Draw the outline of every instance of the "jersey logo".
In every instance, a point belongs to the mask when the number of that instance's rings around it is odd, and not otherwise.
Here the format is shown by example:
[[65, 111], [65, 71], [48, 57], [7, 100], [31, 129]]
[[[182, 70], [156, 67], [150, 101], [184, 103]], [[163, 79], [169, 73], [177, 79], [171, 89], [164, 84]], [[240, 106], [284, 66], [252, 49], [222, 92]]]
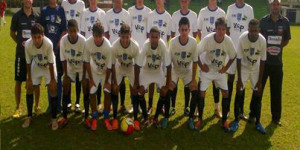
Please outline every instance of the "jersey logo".
[[71, 9], [70, 11], [70, 15], [72, 19], [75, 15], [75, 10]]
[[41, 54], [37, 54], [38, 60], [41, 61], [43, 60], [43, 55]]
[[71, 56], [74, 57], [76, 53], [74, 49], [71, 49]]
[[241, 13], [237, 13], [237, 19], [239, 22], [242, 18], [242, 14]]
[[90, 19], [91, 24], [94, 24], [95, 20], [95, 17], [93, 16], [91, 16]]
[[50, 18], [50, 20], [51, 22], [55, 22], [55, 15], [51, 15]]
[[181, 57], [182, 59], [186, 58], [186, 52], [184, 51], [182, 52], [181, 53]]
[[163, 24], [163, 20], [158, 20], [158, 25], [160, 28]]
[[96, 52], [96, 56], [99, 61], [102, 57], [102, 54], [100, 52]]
[[250, 48], [250, 53], [251, 57], [253, 54], [254, 56], [255, 48]]
[[122, 59], [126, 61], [128, 58], [128, 56], [125, 52], [122, 56]]
[[221, 50], [220, 49], [216, 49], [215, 52], [215, 56], [218, 57], [220, 56], [221, 52]]
[[214, 17], [210, 17], [210, 24], [214, 24], [215, 20], [214, 22], [215, 18]]
[[119, 19], [115, 19], [114, 24], [115, 22], [115, 26], [118, 26], [119, 24]]
[[155, 62], [156, 60], [156, 55], [152, 54], [152, 61]]
[[138, 22], [141, 22], [142, 20], [142, 15], [138, 15], [137, 18], [138, 18]]

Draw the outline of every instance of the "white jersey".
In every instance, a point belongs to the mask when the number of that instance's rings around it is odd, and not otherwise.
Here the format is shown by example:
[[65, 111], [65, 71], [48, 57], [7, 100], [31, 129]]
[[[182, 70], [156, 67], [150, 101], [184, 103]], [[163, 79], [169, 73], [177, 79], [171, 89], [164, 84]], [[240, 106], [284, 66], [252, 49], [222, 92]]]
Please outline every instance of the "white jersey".
[[239, 39], [239, 43], [237, 49], [237, 59], [241, 59], [241, 64], [242, 68], [244, 68], [249, 71], [259, 71], [259, 68], [260, 60], [265, 62], [266, 58], [266, 39], [260, 33], [258, 39], [254, 42], [250, 41], [248, 35], [248, 30], [241, 35]]
[[148, 16], [151, 11], [152, 10], [145, 6], [143, 8], [139, 9], [135, 6], [133, 6], [129, 8], [128, 11], [130, 15], [131, 22], [132, 38], [138, 42], [140, 48], [142, 48], [143, 45], [147, 38], [147, 24]]
[[197, 43], [196, 39], [191, 36], [188, 37], [188, 41], [185, 45], [181, 44], [180, 40], [180, 36], [177, 36], [172, 39], [171, 38], [169, 50], [171, 58], [172, 64], [172, 70], [176, 71], [174, 72], [180, 75], [183, 75], [192, 70], [192, 66], [193, 62], [197, 62], [198, 60], [197, 47]]
[[231, 59], [234, 59], [236, 56], [236, 52], [232, 41], [230, 37], [226, 35], [224, 36], [224, 40], [220, 43], [216, 42], [215, 38], [215, 34], [217, 33], [210, 33], [199, 43], [197, 47], [197, 51], [199, 52], [199, 57], [202, 53], [206, 55], [201, 55], [205, 58], [202, 58], [201, 60], [203, 64], [207, 64], [209, 68], [209, 72], [217, 72], [225, 65], [225, 59], [227, 56]]
[[82, 72], [83, 70], [83, 66], [85, 46], [85, 40], [86, 40], [82, 35], [78, 33], [77, 36], [77, 41], [74, 43], [70, 42], [68, 34], [65, 35], [61, 38], [60, 43], [60, 60], [62, 61], [66, 61], [67, 63], [67, 71], [70, 72]]
[[111, 9], [106, 12], [106, 22], [108, 29], [109, 36], [109, 40], [111, 44], [119, 37], [119, 32], [121, 25], [125, 23], [126, 24], [130, 25], [130, 17], [128, 11], [123, 8], [122, 9], [120, 12], [115, 12], [114, 9]]
[[47, 68], [49, 67], [49, 63], [51, 64], [55, 64], [55, 58], [53, 50], [53, 45], [50, 39], [45, 36], [44, 36], [42, 44], [40, 48], [37, 48], [33, 43], [32, 37], [25, 42], [25, 56], [27, 64], [31, 64], [32, 63], [42, 68]]
[[104, 39], [100, 46], [97, 46], [94, 42], [94, 37], [92, 36], [86, 40], [86, 44], [85, 48], [86, 48], [85, 52], [85, 57], [84, 61], [88, 63], [90, 63], [92, 71], [97, 73], [98, 74], [105, 75], [107, 69], [111, 69], [112, 64], [111, 57], [111, 45], [109, 41], [104, 36], [103, 39]]
[[194, 11], [190, 10], [185, 14], [181, 14], [183, 13], [179, 10], [178, 10], [172, 14], [172, 17], [171, 32], [176, 34], [175, 35], [175, 36], [179, 35], [179, 30], [178, 32], [179, 26], [179, 22], [182, 17], [187, 17], [189, 21], [190, 25], [190, 28], [191, 30], [189, 34], [191, 36], [193, 36], [193, 33], [197, 33], [198, 28], [197, 27], [197, 15]]
[[74, 19], [77, 21], [79, 29], [80, 29], [80, 25], [81, 23], [80, 19], [82, 14], [85, 9], [85, 5], [84, 1], [80, 0], [75, 1], [77, 2], [71, 3], [68, 1], [70, 0], [63, 0], [61, 4], [61, 5], [64, 9], [66, 18], [67, 20]]
[[150, 40], [148, 38], [145, 42], [145, 43], [140, 54], [137, 64], [138, 66], [142, 67], [143, 71], [146, 72], [162, 72], [162, 66], [164, 63], [164, 66], [169, 66], [171, 63], [170, 56], [165, 44], [161, 38], [156, 49], [152, 49], [151, 46]]
[[161, 33], [161, 34], [160, 38], [168, 45], [167, 37], [170, 36], [171, 31], [170, 30], [171, 26], [171, 22], [172, 20], [170, 15], [165, 9], [163, 13], [158, 13], [156, 9], [149, 14], [147, 28], [147, 33], [150, 33], [150, 29], [154, 26], [158, 27]]
[[102, 9], [98, 8], [96, 9], [98, 10], [92, 11], [89, 9], [87, 9], [83, 12], [81, 20], [81, 27], [80, 31], [85, 33], [85, 38], [90, 38], [88, 37], [92, 36], [92, 28], [95, 22], [101, 22], [104, 28], [104, 32], [106, 32], [108, 31], [107, 27], [105, 23], [105, 13]]
[[120, 38], [113, 43], [112, 48], [112, 64], [115, 64], [117, 70], [118, 69], [119, 69], [123, 71], [132, 71], [134, 65], [137, 61], [139, 54], [139, 47], [137, 42], [132, 39], [130, 39], [130, 43], [128, 47], [124, 48], [121, 44]]
[[198, 30], [202, 31], [201, 32], [201, 39], [202, 39], [210, 33], [215, 32], [215, 22], [218, 18], [223, 17], [225, 18], [225, 12], [219, 7], [218, 6], [216, 10], [210, 10], [208, 6], [203, 8], [202, 8], [199, 13], [198, 18], [197, 24], [198, 26]]
[[253, 8], [249, 5], [245, 3], [243, 6], [244, 7], [239, 7], [235, 4], [228, 6], [226, 18], [227, 22], [227, 27], [230, 28], [230, 36], [235, 44], [236, 48], [237, 47], [238, 41], [238, 39], [243, 32], [248, 30], [248, 25], [250, 21], [250, 20], [254, 18], [254, 15]]

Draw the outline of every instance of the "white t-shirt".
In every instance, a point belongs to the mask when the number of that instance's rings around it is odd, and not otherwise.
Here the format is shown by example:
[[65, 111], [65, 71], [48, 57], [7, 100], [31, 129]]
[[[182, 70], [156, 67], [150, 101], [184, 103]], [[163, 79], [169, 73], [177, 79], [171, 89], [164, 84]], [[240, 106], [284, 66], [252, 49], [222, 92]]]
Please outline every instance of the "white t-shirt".
[[199, 13], [198, 18], [197, 24], [198, 26], [198, 30], [202, 31], [201, 32], [201, 39], [202, 39], [207, 35], [210, 33], [215, 32], [215, 22], [218, 18], [223, 17], [225, 18], [225, 12], [220, 8], [218, 6], [216, 10], [210, 10], [208, 6], [203, 8], [202, 8]]
[[71, 43], [69, 39], [68, 34], [67, 34], [63, 36], [60, 41], [60, 60], [62, 61], [66, 61], [67, 63], [67, 68], [68, 72], [82, 72], [83, 70], [83, 66], [85, 46], [85, 40], [86, 40], [81, 34], [77, 34], [77, 40], [75, 43]]
[[152, 49], [151, 46], [150, 40], [148, 39], [147, 38], [138, 59], [137, 65], [141, 67], [146, 72], [158, 72], [162, 71], [162, 64], [164, 64], [164, 66], [168, 66], [171, 64], [171, 60], [170, 55], [167, 49], [165, 44], [161, 38], [156, 49]]
[[159, 31], [160, 29], [161, 34], [160, 38], [168, 45], [167, 37], [170, 36], [171, 32], [171, 22], [172, 20], [170, 15], [165, 9], [163, 13], [158, 13], [156, 9], [149, 14], [147, 28], [147, 33], [150, 33], [151, 28], [154, 26], [158, 27]]
[[119, 31], [122, 24], [128, 24], [130, 27], [130, 17], [128, 11], [122, 8], [123, 9], [119, 12], [115, 12], [114, 9], [111, 9], [106, 12], [106, 23], [108, 28], [109, 36], [109, 40], [111, 44], [117, 39], [118, 39], [119, 35]]
[[105, 75], [106, 73], [106, 69], [111, 69], [112, 64], [111, 53], [111, 45], [109, 41], [104, 36], [103, 39], [104, 39], [100, 46], [97, 46], [94, 42], [94, 38], [92, 35], [91, 37], [87, 39], [85, 49], [86, 47], [85, 53], [86, 51], [84, 58], [85, 58], [84, 61], [88, 63], [90, 63], [92, 71], [97, 73], [100, 74]]
[[226, 18], [227, 22], [227, 27], [230, 28], [230, 36], [235, 44], [236, 48], [238, 44], [238, 39], [243, 32], [248, 30], [248, 25], [250, 21], [250, 20], [254, 18], [254, 15], [253, 8], [249, 5], [245, 3], [243, 7], [239, 8], [235, 3], [229, 6], [228, 6]]
[[132, 39], [130, 39], [130, 43], [128, 47], [124, 48], [121, 44], [120, 38], [113, 43], [112, 48], [112, 64], [114, 64], [116, 65], [116, 69], [119, 69], [123, 71], [132, 71], [134, 65], [137, 61], [139, 54], [139, 47], [137, 42]]
[[172, 17], [171, 32], [176, 34], [175, 35], [175, 36], [179, 35], [179, 30], [178, 32], [179, 26], [179, 22], [182, 17], [187, 17], [189, 21], [190, 25], [190, 30], [191, 28], [189, 35], [192, 36], [193, 36], [193, 33], [197, 33], [198, 28], [197, 27], [197, 15], [194, 11], [190, 10], [189, 10], [187, 14], [181, 14], [183, 13], [179, 10], [178, 10], [172, 14]]
[[105, 21], [105, 13], [102, 9], [98, 8], [96, 9], [98, 10], [92, 11], [89, 9], [87, 9], [83, 12], [81, 20], [81, 27], [80, 31], [85, 33], [85, 38], [90, 38], [88, 37], [92, 36], [92, 28], [95, 22], [101, 22], [104, 28], [104, 32], [107, 32], [108, 30]]
[[267, 50], [266, 43], [266, 39], [260, 33], [258, 38], [255, 42], [251, 42], [249, 39], [248, 34], [248, 30], [241, 35], [239, 39], [239, 43], [237, 49], [237, 59], [241, 59], [241, 64], [242, 68], [244, 68], [249, 71], [259, 71], [259, 68], [260, 60], [265, 62], [266, 58], [266, 48]]
[[25, 42], [25, 53], [26, 63], [29, 64], [34, 63], [38, 66], [44, 68], [45, 68], [49, 67], [49, 63], [52, 64], [56, 63], [55, 62], [55, 58], [53, 50], [53, 45], [50, 39], [45, 36], [44, 35], [43, 42], [40, 48], [37, 48], [33, 43], [32, 37]]
[[82, 14], [85, 9], [85, 5], [84, 1], [80, 0], [75, 1], [77, 2], [71, 3], [68, 1], [70, 0], [63, 0], [61, 4], [61, 5], [64, 9], [66, 18], [67, 20], [74, 19], [77, 21], [79, 29], [80, 29], [80, 25], [81, 23], [80, 19]]
[[135, 6], [133, 6], [129, 8], [128, 11], [130, 15], [131, 22], [132, 38], [138, 42], [140, 48], [142, 47], [147, 38], [147, 24], [148, 16], [151, 11], [152, 10], [145, 6], [141, 9], [139, 9]]
[[169, 49], [170, 54], [172, 63], [172, 69], [178, 74], [183, 75], [192, 70], [192, 68], [193, 62], [197, 62], [198, 60], [197, 47], [197, 43], [196, 39], [191, 36], [188, 37], [188, 41], [185, 45], [181, 44], [180, 40], [180, 36], [177, 36], [172, 39], [171, 38]]
[[209, 72], [217, 72], [225, 65], [225, 59], [227, 56], [231, 59], [234, 59], [236, 56], [236, 52], [232, 41], [230, 37], [226, 35], [224, 36], [224, 40], [220, 43], [216, 42], [215, 38], [215, 34], [217, 33], [210, 33], [198, 44], [197, 49], [200, 57], [201, 54], [205, 54], [201, 56], [201, 61], [203, 64], [207, 64], [209, 68]]

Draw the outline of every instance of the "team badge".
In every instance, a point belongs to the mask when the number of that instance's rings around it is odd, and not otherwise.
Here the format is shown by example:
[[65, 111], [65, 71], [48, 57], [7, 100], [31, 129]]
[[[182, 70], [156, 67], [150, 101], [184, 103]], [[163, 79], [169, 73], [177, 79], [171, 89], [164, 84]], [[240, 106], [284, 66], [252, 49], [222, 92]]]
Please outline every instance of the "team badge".
[[76, 53], [74, 49], [71, 49], [71, 56], [74, 57]]
[[122, 56], [122, 59], [126, 61], [128, 58], [128, 56], [125, 52]]
[[156, 55], [152, 54], [152, 61], [155, 62], [156, 60]]
[[91, 24], [94, 24], [95, 20], [95, 17], [93, 16], [91, 16], [90, 19]]
[[43, 55], [41, 54], [37, 54], [38, 60], [41, 61], [43, 60]]
[[99, 52], [96, 52], [96, 56], [98, 60], [100, 60], [102, 56], [103, 55]]
[[75, 10], [71, 9], [70, 11], [70, 15], [72, 19], [75, 15]]
[[220, 49], [216, 49], [215, 52], [215, 56], [218, 57], [220, 56], [221, 52], [221, 50]]
[[50, 20], [51, 22], [55, 22], [55, 15], [51, 15], [50, 18]]
[[163, 20], [158, 20], [158, 25], [160, 28], [163, 24]]
[[118, 26], [120, 21], [118, 20], [120, 19], [115, 19], [114, 24], [115, 22], [115, 26]]
[[182, 59], [186, 58], [186, 52], [184, 51], [182, 52], [181, 53], [181, 57]]
[[138, 15], [137, 18], [138, 18], [138, 22], [141, 22], [142, 20], [142, 15]]
[[255, 52], [255, 48], [250, 48], [250, 55], [252, 56]]
[[237, 19], [239, 22], [242, 18], [242, 14], [241, 13], [237, 13]]
[[214, 17], [210, 17], [210, 24], [214, 24], [214, 19], [215, 21]]

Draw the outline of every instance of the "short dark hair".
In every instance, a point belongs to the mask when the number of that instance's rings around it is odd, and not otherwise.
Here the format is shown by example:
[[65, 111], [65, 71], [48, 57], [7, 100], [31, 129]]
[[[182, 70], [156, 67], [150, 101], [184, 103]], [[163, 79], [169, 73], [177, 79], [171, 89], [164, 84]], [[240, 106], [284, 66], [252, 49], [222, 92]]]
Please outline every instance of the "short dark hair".
[[129, 34], [130, 32], [130, 26], [127, 24], [122, 24], [120, 30], [119, 34], [120, 33], [121, 34]]
[[188, 25], [188, 27], [190, 27], [190, 23], [188, 18], [186, 17], [182, 17], [179, 22], [179, 27], [182, 25]]
[[221, 17], [217, 19], [215, 23], [215, 28], [217, 28], [217, 26], [222, 26], [227, 27], [227, 25], [224, 17]]
[[101, 22], [97, 22], [93, 25], [92, 29], [93, 35], [103, 35], [104, 31], [104, 28]]
[[259, 20], [254, 18], [255, 19], [251, 19], [248, 25], [248, 27], [253, 26], [259, 26], [260, 25]]
[[44, 28], [41, 24], [37, 23], [35, 23], [31, 28], [31, 35], [40, 34], [44, 34]]
[[160, 31], [157, 26], [153, 26], [150, 30], [150, 33], [159, 33], [160, 35]]
[[74, 27], [78, 29], [78, 24], [76, 20], [74, 19], [70, 19], [68, 22], [68, 26], [67, 27], [69, 28]]

